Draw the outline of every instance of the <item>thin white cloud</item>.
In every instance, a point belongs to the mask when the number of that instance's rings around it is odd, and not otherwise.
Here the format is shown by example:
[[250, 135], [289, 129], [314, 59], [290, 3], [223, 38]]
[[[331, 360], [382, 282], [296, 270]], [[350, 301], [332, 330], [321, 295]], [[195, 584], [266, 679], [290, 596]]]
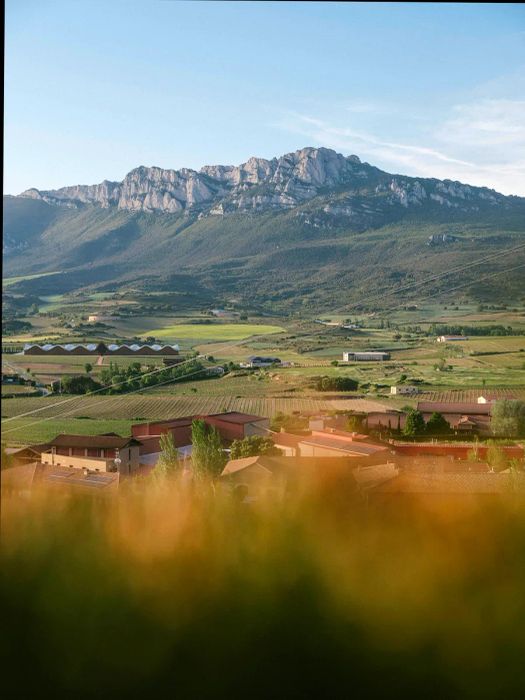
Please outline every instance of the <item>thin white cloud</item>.
[[391, 114], [397, 111], [392, 105], [375, 101], [372, 101], [355, 99], [345, 103], [345, 110], [350, 113], [359, 114], [369, 114], [380, 115]]
[[502, 99], [494, 100], [487, 99], [476, 102], [457, 106], [453, 108], [453, 116], [445, 122], [438, 130], [436, 135], [445, 143], [460, 144], [464, 147], [472, 146], [497, 147], [508, 144], [525, 146], [525, 100], [514, 100]]
[[491, 187], [503, 193], [525, 195], [525, 101], [504, 99], [492, 100], [485, 99], [453, 107], [449, 115], [425, 135], [425, 145], [380, 139], [376, 134], [353, 128], [351, 124], [336, 125], [309, 115], [289, 113], [277, 124], [282, 128], [302, 135], [317, 144], [356, 154], [375, 165], [409, 175], [458, 180], [474, 185]]

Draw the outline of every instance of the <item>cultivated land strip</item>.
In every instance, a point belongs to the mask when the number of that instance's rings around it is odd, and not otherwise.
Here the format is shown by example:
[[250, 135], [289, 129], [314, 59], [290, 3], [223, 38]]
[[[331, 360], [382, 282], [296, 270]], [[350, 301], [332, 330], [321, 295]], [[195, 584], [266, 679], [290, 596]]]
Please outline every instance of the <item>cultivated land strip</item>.
[[[231, 397], [227, 396], [204, 397], [168, 396], [92, 396], [81, 398], [68, 410], [70, 417], [80, 417], [134, 420], [138, 419], [155, 420], [180, 417], [194, 414], [227, 411], [240, 411], [252, 414], [271, 417], [277, 413], [310, 412], [337, 410], [372, 411], [385, 411], [389, 408], [382, 403], [365, 399], [351, 399], [327, 400], [300, 398]], [[32, 409], [46, 407], [38, 415], [47, 418], [59, 414], [62, 409], [56, 406], [63, 397], [10, 399], [2, 404], [2, 418], [11, 418]]]
[[418, 400], [445, 402], [476, 402], [479, 396], [484, 396], [496, 399], [516, 399], [525, 400], [525, 386], [521, 387], [507, 388], [493, 388], [489, 387], [472, 389], [439, 391], [426, 391], [417, 395]]

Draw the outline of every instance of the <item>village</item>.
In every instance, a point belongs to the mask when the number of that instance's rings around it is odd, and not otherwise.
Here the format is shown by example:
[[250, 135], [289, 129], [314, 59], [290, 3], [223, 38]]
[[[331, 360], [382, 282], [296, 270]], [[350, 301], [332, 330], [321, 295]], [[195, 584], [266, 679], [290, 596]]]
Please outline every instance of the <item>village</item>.
[[371, 700], [399, 696], [406, 700], [518, 700], [525, 697], [525, 395], [525, 5], [518, 3], [418, 3], [111, 0], [88, 2], [6, 0], [4, 15], [5, 69], [0, 492], [3, 698], [66, 700]]
[[[314, 474], [319, 478], [335, 469], [368, 503], [413, 499], [433, 502], [494, 497], [517, 493], [525, 495], [525, 452], [523, 443], [499, 432], [502, 422], [495, 417], [500, 407], [511, 409], [516, 402], [495, 400], [487, 395], [479, 395], [476, 402], [419, 401], [414, 409], [357, 413], [349, 412], [281, 414], [273, 418], [232, 411], [132, 424], [131, 435], [123, 436], [111, 432], [97, 435], [60, 434], [45, 443], [3, 448], [9, 468], [3, 470], [2, 481], [5, 490], [28, 496], [33, 488], [64, 489], [99, 495], [113, 494], [130, 480], [145, 483], [163, 471], [189, 479], [194, 477], [195, 452], [193, 442], [197, 425], [204, 427], [204, 437], [217, 447], [217, 460], [208, 473], [223, 489], [236, 495], [248, 504], [270, 492], [276, 498], [284, 498], [297, 481]], [[414, 392], [413, 388], [392, 388], [392, 392]]]

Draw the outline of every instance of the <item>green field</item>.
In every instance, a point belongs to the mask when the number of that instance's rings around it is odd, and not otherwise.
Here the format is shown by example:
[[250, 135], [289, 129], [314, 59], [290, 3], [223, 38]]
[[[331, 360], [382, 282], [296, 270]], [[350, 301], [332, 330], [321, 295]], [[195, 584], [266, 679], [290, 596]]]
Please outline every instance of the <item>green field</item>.
[[20, 276], [15, 277], [3, 278], [2, 283], [3, 287], [8, 287], [23, 281], [33, 280], [54, 275], [61, 274], [61, 270], [57, 272], [51, 272]]
[[281, 333], [286, 330], [281, 327], [272, 325], [243, 323], [222, 323], [200, 324], [180, 324], [148, 330], [147, 334], [161, 339], [176, 341], [177, 339], [201, 341], [242, 340], [254, 336]]
[[[525, 386], [525, 336], [472, 336], [465, 342], [440, 344], [427, 333], [431, 323], [468, 324], [482, 328], [496, 324], [524, 330], [525, 308], [480, 311], [477, 305], [460, 300], [456, 304], [422, 303], [414, 310], [399, 309], [377, 313], [326, 314], [322, 317], [360, 323], [357, 331], [314, 323], [307, 315], [272, 317], [249, 314], [249, 322], [205, 322], [208, 313], [203, 307], [176, 311], [176, 297], [158, 293], [147, 295], [97, 293], [81, 295], [66, 294], [47, 297], [46, 302], [63, 304], [58, 315], [34, 314], [26, 317], [33, 325], [33, 338], [48, 339], [57, 333], [61, 342], [144, 340], [150, 336], [164, 342], [180, 343], [182, 354], [194, 352], [213, 357], [213, 364], [242, 363], [252, 354], [275, 356], [293, 366], [250, 372], [236, 370], [220, 379], [180, 382], [155, 387], [130, 396], [81, 397], [63, 408], [51, 408], [64, 397], [14, 398], [3, 401], [3, 417], [14, 416], [41, 406], [47, 408], [35, 418], [53, 418], [36, 424], [30, 417], [2, 425], [6, 439], [27, 442], [45, 439], [62, 430], [95, 432], [128, 431], [132, 420], [155, 419], [234, 409], [271, 417], [277, 410], [288, 412], [352, 407], [359, 410], [355, 392], [319, 393], [312, 386], [319, 375], [350, 377], [359, 382], [359, 395], [396, 407], [412, 401], [388, 398], [391, 386], [400, 382], [417, 383], [426, 396], [452, 391], [479, 394], [489, 390], [521, 391]], [[30, 370], [34, 378], [43, 382], [71, 374], [85, 374], [85, 363], [90, 362], [95, 380], [110, 360], [106, 357], [100, 367], [96, 358], [77, 356], [31, 356], [5, 354], [2, 361], [16, 371]], [[60, 327], [60, 321], [97, 311], [115, 315], [108, 328], [78, 331]], [[385, 362], [358, 362], [341, 364], [343, 350], [388, 350], [392, 358]], [[161, 358], [118, 357], [112, 361], [123, 368], [138, 360], [144, 365], [162, 365]], [[5, 344], [15, 342], [10, 336]]]
[[[104, 396], [78, 397], [66, 403], [60, 403], [72, 397], [49, 397], [5, 400], [2, 406], [2, 437], [10, 443], [33, 443], [46, 440], [61, 432], [84, 434], [96, 434], [108, 432], [116, 432], [123, 435], [129, 434], [131, 423], [152, 420], [160, 420], [198, 414], [215, 413], [233, 410], [261, 416], [271, 417], [278, 412], [290, 413], [296, 411], [314, 412], [332, 410], [384, 410], [387, 404], [359, 399], [332, 400], [308, 398], [281, 398], [214, 396], [152, 396], [137, 395], [108, 397]], [[12, 420], [6, 419], [44, 408], [30, 416]]]

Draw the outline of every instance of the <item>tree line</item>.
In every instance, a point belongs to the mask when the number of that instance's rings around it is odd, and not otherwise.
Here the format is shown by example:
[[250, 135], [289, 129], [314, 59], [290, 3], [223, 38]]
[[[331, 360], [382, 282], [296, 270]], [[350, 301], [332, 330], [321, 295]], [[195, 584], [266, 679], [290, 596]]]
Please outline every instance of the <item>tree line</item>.
[[140, 362], [133, 362], [126, 368], [111, 362], [109, 366], [102, 369], [99, 382], [89, 375], [93, 367], [86, 362], [86, 375], [65, 376], [61, 381], [61, 388], [64, 393], [83, 394], [94, 391], [98, 391], [102, 394], [118, 394], [147, 388], [172, 381], [195, 381], [209, 377], [206, 369], [200, 361], [195, 359], [174, 366], [160, 369], [152, 365], [143, 367]]
[[430, 327], [430, 335], [452, 335], [475, 336], [508, 336], [525, 335], [525, 330], [521, 329], [517, 329], [510, 326], [496, 325], [473, 326], [457, 325], [435, 324]]

